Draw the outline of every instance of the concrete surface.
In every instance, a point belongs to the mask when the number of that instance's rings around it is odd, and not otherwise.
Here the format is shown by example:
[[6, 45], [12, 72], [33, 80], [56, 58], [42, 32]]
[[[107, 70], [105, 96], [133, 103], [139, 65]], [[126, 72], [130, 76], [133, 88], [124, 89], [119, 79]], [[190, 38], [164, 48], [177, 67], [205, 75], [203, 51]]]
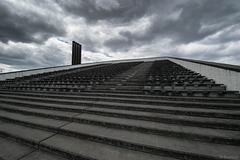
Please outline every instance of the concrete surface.
[[136, 151], [126, 149], [112, 146], [104, 144], [94, 142], [80, 139], [66, 136], [58, 135], [55, 136], [50, 138], [42, 142], [41, 143], [43, 149], [44, 147], [45, 146], [57, 148], [58, 152], [68, 152], [77, 157], [83, 157], [96, 159], [101, 160], [153, 160], [173, 160], [173, 158], [158, 156]]
[[90, 135], [107, 139], [112, 139], [116, 141], [120, 141], [123, 143], [137, 144], [141, 146], [150, 146], [154, 148], [159, 148], [160, 151], [162, 147], [163, 148], [176, 151], [184, 152], [188, 152], [190, 154], [197, 154], [201, 153], [203, 155], [216, 157], [220, 158], [218, 155], [223, 154], [227, 156], [235, 155], [240, 156], [240, 149], [237, 145], [236, 147], [232, 146], [213, 144], [201, 142], [198, 142], [192, 143], [192, 141], [181, 139], [172, 138], [166, 137], [135, 132], [133, 135], [131, 131], [120, 130], [116, 129], [110, 129], [103, 127], [91, 125], [81, 124], [75, 123], [71, 123], [61, 128], [82, 134], [86, 134]]
[[45, 151], [37, 150], [33, 152], [28, 155], [27, 155], [24, 157], [19, 160], [67, 160], [67, 159], [56, 155]]
[[[183, 97], [150, 95], [153, 93], [144, 93], [140, 90], [135, 92], [133, 87], [126, 88], [122, 87], [123, 90], [90, 90], [78, 92], [69, 92], [45, 91], [43, 92], [26, 90], [22, 91], [13, 88], [8, 90], [0, 89], [0, 159], [40, 159], [38, 160], [47, 159], [51, 160], [68, 158], [69, 159], [79, 159], [81, 158], [103, 160], [118, 160], [122, 159], [141, 160], [171, 160], [175, 158], [192, 160], [229, 159], [239, 159], [240, 154], [240, 99], [230, 98], [191, 97]], [[137, 77], [143, 77], [148, 72], [135, 72], [136, 67], [112, 79], [109, 84], [119, 82], [123, 86], [136, 86], [140, 82]], [[143, 68], [151, 65], [146, 65], [141, 62]], [[3, 148], [4, 144], [10, 147], [11, 148]], [[146, 61], [150, 61], [154, 59], [143, 59]], [[10, 149], [17, 152], [10, 153]], [[29, 144], [28, 148], [23, 144]], [[117, 63], [120, 61], [116, 61], [112, 63]], [[9, 141], [9, 139], [17, 141]]]
[[220, 68], [203, 64], [181, 60], [180, 59], [168, 58], [169, 60], [189, 69], [209, 78], [215, 80], [216, 82], [217, 83], [226, 85], [228, 91], [229, 90], [240, 91], [240, 72], [234, 71], [227, 69]]
[[5, 160], [16, 160], [21, 158], [27, 155], [36, 150], [36, 148], [34, 148], [21, 144], [18, 143], [4, 138], [0, 137], [0, 158], [1, 158]]

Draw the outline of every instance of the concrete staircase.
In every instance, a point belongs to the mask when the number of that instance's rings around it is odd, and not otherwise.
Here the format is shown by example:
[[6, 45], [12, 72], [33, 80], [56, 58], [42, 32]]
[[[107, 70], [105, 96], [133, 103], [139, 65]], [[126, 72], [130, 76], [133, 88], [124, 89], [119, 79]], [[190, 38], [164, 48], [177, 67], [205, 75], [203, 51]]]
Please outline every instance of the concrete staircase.
[[154, 62], [145, 62], [133, 67], [125, 72], [122, 73], [114, 77], [100, 85], [97, 85], [92, 89], [97, 90], [113, 90], [138, 91], [138, 92], [142, 90], [145, 81], [145, 77], [151, 67], [153, 63]]
[[3, 141], [13, 140], [24, 146], [29, 145], [32, 153], [47, 151], [47, 154], [55, 154], [66, 158], [107, 159], [136, 159], [140, 157], [146, 159], [220, 159], [224, 156], [228, 157], [239, 156], [240, 146], [239, 132], [240, 130], [240, 99], [194, 98], [190, 99], [178, 97], [167, 97], [109, 93], [94, 93], [90, 92], [74, 93], [69, 94], [65, 92], [60, 93], [38, 92], [28, 92], [6, 91], [2, 90], [0, 93], [0, 133]]
[[225, 84], [216, 84], [214, 80], [203, 76], [200, 74], [192, 71], [179, 65], [168, 60], [162, 60], [160, 61], [155, 61], [147, 74], [146, 82], [142, 90], [146, 93], [170, 96], [178, 96], [201, 97], [229, 97], [240, 98], [239, 91], [227, 91]]
[[[141, 63], [99, 85], [95, 85], [92, 89], [79, 92], [32, 90], [0, 89], [0, 159], [49, 159], [53, 160], [58, 159], [85, 159], [108, 160], [172, 160], [176, 159], [197, 160], [213, 160], [230, 159], [235, 160], [240, 158], [240, 99], [232, 97], [213, 97], [165, 96], [158, 94], [147, 94], [133, 87], [143, 87], [144, 79], [146, 74], [149, 70], [152, 62]], [[111, 88], [115, 86], [115, 90]]]

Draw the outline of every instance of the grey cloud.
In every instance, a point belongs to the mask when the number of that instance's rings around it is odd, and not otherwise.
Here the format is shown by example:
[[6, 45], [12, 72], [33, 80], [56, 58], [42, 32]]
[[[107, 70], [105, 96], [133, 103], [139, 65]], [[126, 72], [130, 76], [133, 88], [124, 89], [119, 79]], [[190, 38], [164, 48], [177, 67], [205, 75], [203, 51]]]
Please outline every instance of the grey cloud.
[[[53, 44], [47, 45], [46, 44], [40, 45], [24, 46], [24, 44], [6, 44], [2, 43], [0, 46], [0, 64], [4, 64], [12, 66], [12, 68], [18, 69], [39, 68], [47, 67], [64, 65], [65, 63], [66, 58], [64, 55], [67, 53], [63, 53], [58, 47]], [[6, 46], [10, 46], [11, 47], [6, 47]]]
[[[42, 49], [39, 51], [34, 51], [41, 55], [43, 56], [39, 57], [40, 60], [40, 58], [42, 59], [41, 63], [37, 63], [43, 67], [55, 66], [59, 66], [65, 64], [65, 57], [63, 56], [64, 54], [61, 49], [60, 49], [56, 46], [51, 45], [47, 47], [43, 49]], [[34, 59], [34, 61], [38, 61], [38, 59]]]
[[98, 51], [100, 47], [99, 42], [97, 42], [92, 39], [90, 38], [92, 37], [87, 36], [82, 38], [76, 37], [75, 40], [76, 40], [82, 44], [83, 45], [83, 49], [87, 51], [94, 52], [98, 52]]
[[76, 35], [78, 34], [72, 36], [72, 38], [75, 42], [76, 41], [82, 45], [82, 50], [93, 52], [98, 52], [98, 51], [100, 47], [100, 43], [97, 41], [92, 37], [87, 34], [87, 32], [85, 33], [81, 33], [80, 37], [79, 35]]
[[[240, 4], [238, 0], [200, 0], [126, 0], [55, 0], [27, 1], [29, 0], [14, 1], [0, 0], [0, 63], [13, 66], [16, 68], [22, 69], [62, 65], [66, 63], [67, 55], [71, 52], [70, 45], [63, 50], [68, 54], [63, 52], [55, 41], [50, 44], [46, 44], [47, 40], [52, 37], [58, 37], [62, 44], [67, 45], [64, 41], [70, 42], [73, 40], [83, 44], [83, 61], [98, 61], [122, 57], [126, 54], [132, 57], [131, 53], [134, 52], [134, 56], [148, 57], [157, 56], [175, 56], [207, 60], [223, 59], [229, 56], [238, 59], [239, 51], [236, 45], [230, 46], [230, 42], [235, 44], [240, 38], [239, 30], [240, 22]], [[178, 49], [181, 45], [192, 44], [197, 44], [206, 45], [207, 47], [215, 45], [220, 46], [209, 50], [190, 48], [187, 53], [181, 53]], [[146, 19], [150, 23], [145, 26], [142, 23], [142, 19]], [[80, 33], [76, 33], [80, 26], [83, 26]], [[166, 44], [159, 45], [162, 41], [164, 44], [166, 40]], [[35, 6], [36, 10], [30, 9]], [[30, 43], [33, 47], [29, 48]], [[232, 60], [235, 64], [238, 62]], [[119, 33], [112, 33], [115, 31]]]
[[[31, 43], [33, 42], [37, 43], [41, 43], [45, 41], [49, 38], [53, 36], [64, 36], [66, 33], [63, 22], [56, 16], [54, 18], [53, 15], [47, 15], [35, 12], [23, 10], [25, 9], [23, 8], [22, 12], [18, 13], [18, 11], [14, 10], [17, 5], [19, 4], [10, 4], [10, 2], [4, 1], [0, 1], [0, 31], [1, 29], [0, 36], [0, 41], [7, 43], [9, 40], [17, 42]], [[32, 1], [28, 1], [25, 3], [34, 3], [31, 5], [34, 5], [39, 6], [44, 8], [44, 2], [40, 3], [41, 2]], [[46, 3], [46, 9], [47, 7], [47, 3]]]
[[29, 52], [28, 51], [14, 48], [9, 49], [5, 50], [1, 47], [0, 56], [0, 63], [12, 66], [13, 68], [20, 69], [33, 68], [41, 67], [37, 64], [37, 63], [31, 60], [31, 56]]
[[[122, 44], [126, 47], [130, 49], [131, 45], [127, 45], [128, 42], [141, 45], [145, 43], [149, 43], [158, 39], [165, 38], [171, 39], [174, 45], [193, 42], [201, 40], [211, 35], [216, 33], [229, 26], [240, 23], [240, 6], [235, 4], [239, 3], [236, 1], [220, 1], [216, 0], [208, 1], [204, 0], [202, 1], [198, 1], [194, 0], [194, 1], [153, 1], [149, 1], [149, 6], [147, 9], [147, 16], [154, 15], [153, 19], [150, 26], [142, 33], [126, 31], [124, 33], [128, 33], [123, 35], [123, 31], [118, 34], [128, 39], [123, 41], [122, 39], [117, 38], [105, 41], [105, 43], [112, 51], [117, 50], [121, 50]], [[172, 18], [171, 15], [175, 12], [179, 13], [178, 17]], [[206, 25], [205, 29], [202, 28]], [[230, 37], [231, 41], [233, 39]]]
[[[146, 35], [153, 37], [159, 36], [166, 37], [173, 39], [173, 41], [180, 43], [187, 43], [200, 40], [225, 28], [235, 23], [240, 23], [239, 18], [234, 16], [235, 14], [239, 14], [239, 6], [236, 6], [235, 3], [227, 1], [220, 1], [216, 0], [208, 1], [204, 0], [202, 1], [198, 1], [194, 0], [187, 3], [177, 4], [173, 10], [181, 10], [181, 14], [179, 16], [176, 20], [167, 20], [163, 26], [161, 19], [159, 21], [159, 14], [155, 19], [150, 28], [146, 31]], [[204, 25], [216, 25], [210, 29], [201, 32], [201, 27]]]
[[132, 33], [128, 31], [123, 31], [125, 32], [121, 31], [123, 32], [119, 32], [119, 35], [123, 36], [119, 38], [112, 38], [108, 40], [107, 39], [104, 43], [104, 46], [111, 48], [114, 48], [115, 51], [124, 51], [124, 52], [128, 51], [131, 47], [137, 47], [135, 46], [134, 46], [133, 41], [133, 37], [131, 35]]
[[[217, 32], [222, 29], [231, 25], [234, 23], [239, 23], [239, 18], [232, 19], [229, 17], [231, 17], [235, 14], [239, 13], [239, 8], [235, 6], [235, 4], [231, 2], [225, 1], [211, 0], [213, 1], [193, 1], [177, 6], [177, 8], [181, 8], [182, 10], [179, 19], [170, 23], [163, 28], [162, 27], [164, 34], [170, 35], [173, 30], [173, 36], [175, 41], [182, 43], [187, 43], [200, 40], [208, 36]], [[212, 28], [201, 33], [200, 30], [202, 26], [203, 25], [214, 25], [218, 27], [212, 27]], [[154, 26], [152, 32], [154, 33]]]
[[[98, 21], [99, 20], [104, 20], [121, 23], [130, 21], [141, 17], [145, 14], [149, 4], [149, 0], [119, 0], [117, 1], [118, 5], [117, 7], [110, 9], [99, 8], [96, 3], [99, 0], [89, 0], [85, 1], [85, 0], [76, 1], [60, 0], [55, 1], [63, 8], [68, 12], [73, 14], [77, 16], [81, 16], [81, 17], [85, 18], [88, 23], [94, 23]], [[110, 3], [111, 1], [107, 2]]]
[[237, 25], [233, 25], [223, 30], [216, 35], [214, 35], [205, 39], [202, 43], [205, 44], [220, 44], [224, 45], [226, 43], [232, 42], [240, 40], [240, 34], [239, 27], [240, 29], [240, 24], [235, 24]]
[[87, 61], [92, 62], [93, 60], [92, 59], [87, 57], [83, 57], [83, 61]]

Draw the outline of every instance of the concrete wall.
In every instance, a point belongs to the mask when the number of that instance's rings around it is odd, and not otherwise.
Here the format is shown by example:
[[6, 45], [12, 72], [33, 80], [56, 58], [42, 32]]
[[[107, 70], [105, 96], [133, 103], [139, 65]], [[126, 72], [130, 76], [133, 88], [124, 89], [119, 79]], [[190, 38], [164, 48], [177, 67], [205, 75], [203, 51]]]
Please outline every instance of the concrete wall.
[[201, 74], [202, 75], [207, 77], [208, 78], [215, 80], [216, 83], [223, 84], [227, 86], [227, 90], [240, 91], [240, 72], [230, 70], [212, 66], [201, 64], [195, 62], [191, 62], [183, 60], [171, 58], [167, 58], [167, 59], [180, 65], [191, 70]]
[[82, 67], [89, 66], [97, 65], [101, 64], [112, 63], [114, 64], [115, 63], [134, 62], [141, 61], [150, 61], [166, 59], [165, 57], [159, 57], [157, 58], [149, 58], [135, 59], [119, 60], [111, 61], [107, 61], [91, 63], [77, 65], [73, 65], [63, 66], [47, 68], [37, 69], [22, 71], [14, 72], [4, 73], [0, 74], [0, 80], [13, 79], [13, 78], [27, 76], [35, 74], [50, 72], [62, 70], [66, 70], [69, 69]]
[[0, 74], [0, 80], [12, 79], [13, 78], [27, 76], [37, 74], [56, 71], [63, 70], [65, 70], [75, 68], [83, 67], [87, 66], [91, 66], [101, 64], [99, 63], [89, 63], [89, 64], [73, 65], [64, 66], [56, 67], [47, 68], [37, 69], [23, 71], [13, 72], [6, 73]]
[[240, 72], [230, 70], [212, 66], [207, 65], [198, 63], [196, 62], [190, 62], [183, 59], [177, 59], [169, 57], [155, 57], [153, 58], [132, 59], [124, 60], [108, 61], [95, 63], [91, 63], [78, 65], [72, 65], [56, 67], [39, 69], [30, 70], [15, 72], [6, 73], [0, 74], [0, 80], [11, 79], [16, 77], [29, 76], [29, 75], [42, 73], [56, 71], [75, 68], [81, 67], [90, 66], [101, 64], [112, 63], [135, 62], [139, 61], [143, 61], [147, 62], [148, 61], [163, 60], [167, 59], [172, 61], [176, 63], [189, 69], [199, 73], [208, 78], [215, 80], [216, 82], [217, 83], [226, 85], [228, 90], [240, 91]]

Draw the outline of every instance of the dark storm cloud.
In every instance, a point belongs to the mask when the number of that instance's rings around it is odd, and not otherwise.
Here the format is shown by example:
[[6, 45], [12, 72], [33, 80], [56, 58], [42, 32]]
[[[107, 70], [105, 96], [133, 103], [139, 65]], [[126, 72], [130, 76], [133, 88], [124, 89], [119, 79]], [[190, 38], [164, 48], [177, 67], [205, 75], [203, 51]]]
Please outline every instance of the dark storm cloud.
[[221, 44], [223, 45], [224, 43], [233, 42], [240, 40], [240, 33], [239, 28], [240, 30], [240, 24], [235, 24], [233, 25], [228, 27], [219, 32], [217, 35], [210, 37], [206, 40], [205, 39], [205, 44]]
[[20, 67], [18, 68], [35, 67], [40, 67], [34, 61], [30, 60], [31, 58], [31, 54], [30, 56], [29, 50], [19, 47], [14, 46], [5, 49], [4, 47], [0, 47], [0, 63], [8, 65], [15, 66], [17, 68], [16, 66]]
[[143, 16], [148, 8], [149, 3], [148, 0], [120, 0], [116, 1], [112, 0], [111, 1], [103, 0], [97, 1], [99, 0], [84, 0], [78, 1], [60, 0], [55, 1], [63, 8], [68, 12], [73, 14], [78, 17], [80, 16], [86, 18], [84, 19], [90, 23], [94, 23], [100, 20], [106, 20], [114, 22], [128, 22], [135, 19]]
[[[0, 64], [10, 65], [14, 68], [18, 69], [35, 68], [48, 67], [65, 64], [64, 63], [64, 58], [62, 54], [61, 56], [61, 50], [53, 44], [47, 45], [46, 44], [44, 48], [43, 45], [36, 46], [37, 50], [31, 45], [27, 46], [23, 46], [25, 45], [20, 43], [16, 45], [12, 43], [7, 45], [10, 47], [6, 47], [6, 45], [1, 43], [0, 48]], [[56, 53], [54, 54], [48, 54], [50, 53]]]
[[84, 45], [84, 50], [92, 52], [98, 52], [99, 47], [99, 43], [93, 40], [90, 36], [87, 35], [83, 37], [77, 37], [76, 35], [74, 39], [78, 41], [79, 42]]
[[134, 37], [130, 34], [132, 33], [128, 31], [123, 31], [125, 32], [119, 32], [119, 36], [120, 35], [124, 38], [112, 38], [106, 41], [105, 41], [104, 45], [110, 48], [114, 48], [115, 51], [127, 51], [132, 47], [134, 47], [133, 41]]
[[[214, 0], [208, 1], [191, 1], [190, 2], [177, 5], [175, 9], [178, 10], [182, 10], [180, 14], [178, 19], [174, 20], [170, 20], [166, 22], [166, 23], [163, 27], [160, 20], [159, 22], [157, 17], [152, 25], [146, 33], [147, 34], [155, 35], [159, 34], [168, 37], [172, 37], [172, 39], [180, 43], [187, 43], [200, 40], [204, 38], [209, 35], [213, 34], [224, 28], [240, 22], [240, 18], [236, 15], [239, 14], [239, 6], [235, 5], [234, 1], [222, 1]], [[214, 27], [209, 28], [202, 31], [201, 30], [204, 25], [209, 26], [214, 25]]]
[[71, 41], [77, 41], [83, 45], [83, 60], [86, 62], [100, 61], [125, 58], [126, 56], [130, 58], [162, 56], [172, 56], [206, 60], [216, 60], [221, 59], [221, 63], [225, 60], [239, 64], [240, 20], [240, 4], [238, 0], [149, 0], [23, 0], [19, 1], [15, 0], [0, 0], [0, 65], [10, 66], [15, 69], [32, 68], [70, 64], [71, 54]]
[[[151, 24], [143, 33], [127, 31], [123, 32], [118, 32], [120, 36], [124, 37], [124, 39], [118, 38], [120, 37], [110, 39], [105, 42], [105, 45], [112, 49], [112, 51], [117, 50], [121, 50], [122, 46], [125, 50], [131, 48], [133, 43], [142, 45], [142, 44], [151, 42], [157, 39], [162, 38], [167, 38], [172, 40], [172, 42], [180, 44], [188, 43], [201, 40], [208, 36], [216, 33], [227, 27], [240, 23], [240, 15], [238, 1], [220, 1], [216, 0], [206, 1], [157, 1], [149, 1], [149, 6], [146, 10], [147, 16], [154, 15], [154, 17], [151, 22]], [[232, 35], [232, 37], [227, 36], [229, 40], [237, 36]], [[227, 38], [222, 38], [224, 42]], [[217, 40], [221, 42], [221, 39]]]
[[[33, 42], [37, 43], [41, 43], [45, 41], [49, 38], [53, 36], [64, 36], [66, 32], [65, 31], [63, 22], [56, 16], [50, 15], [52, 14], [45, 13], [48, 3], [45, 1], [40, 2], [36, 1], [27, 1], [28, 6], [18, 6], [18, 4], [12, 4], [9, 2], [4, 0], [0, 2], [0, 21], [1, 19], [0, 28], [0, 41], [6, 43], [10, 40], [12, 41], [29, 43]], [[44, 10], [35, 11], [31, 10], [31, 5], [35, 7], [42, 7]]]

